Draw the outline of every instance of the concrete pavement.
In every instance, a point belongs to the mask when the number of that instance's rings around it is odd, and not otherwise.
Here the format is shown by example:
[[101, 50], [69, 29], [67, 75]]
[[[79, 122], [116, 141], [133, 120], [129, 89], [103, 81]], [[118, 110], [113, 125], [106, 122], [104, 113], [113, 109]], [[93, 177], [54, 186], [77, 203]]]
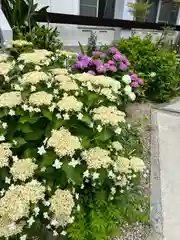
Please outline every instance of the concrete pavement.
[[151, 153], [152, 151], [151, 166], [151, 218], [155, 232], [159, 233], [152, 236], [147, 240], [180, 240], [180, 98], [179, 100], [174, 101], [167, 105], [162, 105], [160, 108], [152, 110], [152, 145]]

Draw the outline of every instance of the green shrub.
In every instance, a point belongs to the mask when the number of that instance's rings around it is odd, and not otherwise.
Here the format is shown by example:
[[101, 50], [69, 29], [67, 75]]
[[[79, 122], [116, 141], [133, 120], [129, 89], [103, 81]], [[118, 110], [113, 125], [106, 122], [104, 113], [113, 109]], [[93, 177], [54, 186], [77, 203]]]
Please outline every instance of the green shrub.
[[[68, 239], [75, 240], [100, 240], [107, 239], [114, 229], [122, 227], [126, 222], [131, 223], [135, 221], [148, 223], [148, 216], [147, 209], [148, 199], [142, 195], [139, 185], [140, 177], [145, 167], [141, 159], [142, 153], [142, 146], [136, 130], [127, 124], [124, 113], [120, 109], [121, 105], [118, 99], [124, 90], [116, 80], [99, 75], [95, 76], [88, 74], [68, 74], [67, 69], [57, 68], [62, 56], [69, 55], [64, 52], [53, 53], [46, 50], [37, 50], [29, 53], [22, 53], [16, 61], [11, 62], [6, 54], [0, 57], [0, 155], [0, 238], [4, 240], [8, 238], [21, 240], [30, 239], [34, 236], [44, 240], [44, 228], [56, 236], [67, 235]], [[106, 94], [101, 94], [102, 87], [113, 94], [117, 101], [111, 101]]]
[[54, 52], [57, 50], [61, 50], [63, 46], [63, 44], [59, 37], [59, 33], [57, 29], [58, 28], [48, 27], [50, 26], [41, 25], [37, 24], [37, 25], [33, 27], [31, 31], [27, 31], [26, 33], [26, 29], [25, 27], [15, 28], [14, 30], [16, 33], [16, 38], [21, 40], [25, 40], [32, 43], [35, 49], [45, 49]]
[[134, 36], [128, 39], [122, 39], [116, 42], [115, 44], [119, 51], [126, 55], [133, 67], [135, 71], [145, 78], [145, 93], [146, 97], [150, 99], [158, 102], [162, 102], [167, 101], [176, 96], [177, 92], [177, 84], [179, 80], [176, 70], [177, 64], [176, 57], [175, 53], [166, 49], [158, 47], [152, 40], [150, 36], [148, 36], [143, 39], [139, 37]]

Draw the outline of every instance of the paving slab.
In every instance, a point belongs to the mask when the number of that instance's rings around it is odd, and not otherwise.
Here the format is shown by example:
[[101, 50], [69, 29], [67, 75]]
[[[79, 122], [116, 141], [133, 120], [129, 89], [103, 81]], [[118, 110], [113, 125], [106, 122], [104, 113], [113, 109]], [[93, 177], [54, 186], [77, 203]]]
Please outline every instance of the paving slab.
[[[158, 110], [152, 110], [152, 154], [151, 189], [151, 217], [154, 228], [156, 232], [160, 234], [160, 239], [168, 240], [180, 240], [180, 172], [180, 102], [178, 101], [163, 107]], [[152, 240], [160, 240], [152, 236]]]

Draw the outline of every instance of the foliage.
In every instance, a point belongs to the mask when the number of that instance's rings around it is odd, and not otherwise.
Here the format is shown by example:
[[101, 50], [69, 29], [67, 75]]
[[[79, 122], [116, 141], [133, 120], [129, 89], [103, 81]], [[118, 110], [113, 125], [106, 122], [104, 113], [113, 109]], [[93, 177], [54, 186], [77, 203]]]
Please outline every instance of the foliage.
[[[0, 234], [1, 239], [20, 240], [30, 239], [34, 236], [44, 240], [44, 228], [48, 229], [55, 236], [63, 236], [67, 235], [69, 239], [74, 240], [78, 239], [95, 240], [107, 239], [108, 235], [114, 234], [115, 228], [134, 221], [148, 222], [146, 199], [142, 194], [139, 187], [140, 177], [146, 167], [141, 159], [142, 153], [142, 147], [137, 131], [126, 122], [125, 115], [121, 110], [121, 96], [124, 90], [115, 79], [101, 75], [95, 76], [88, 74], [69, 74], [67, 69], [59, 68], [62, 63], [62, 56], [66, 59], [71, 53], [57, 51], [56, 54], [46, 50], [34, 50], [34, 52], [21, 53], [17, 60], [12, 62], [6, 55], [0, 55], [0, 142]], [[110, 99], [103, 89], [112, 94]]]
[[141, 75], [145, 76], [144, 95], [151, 100], [154, 100], [158, 102], [164, 102], [169, 100], [177, 94], [177, 85], [179, 78], [176, 71], [177, 63], [176, 58], [176, 54], [168, 49], [162, 48], [153, 43], [151, 36], [147, 36], [143, 39], [136, 36], [134, 36], [128, 39], [121, 39], [115, 43], [116, 47], [124, 54], [127, 56], [134, 68], [135, 72], [139, 73]]
[[21, 40], [25, 40], [32, 43], [35, 49], [45, 49], [54, 52], [57, 50], [61, 50], [63, 46], [63, 44], [61, 40], [59, 38], [59, 33], [56, 26], [56, 28], [54, 28], [49, 26], [41, 25], [37, 24], [37, 25], [33, 27], [32, 31], [29, 32], [28, 30], [26, 33], [26, 29], [25, 27], [17, 28], [15, 30], [16, 34], [16, 38]]
[[16, 26], [17, 27], [20, 29], [22, 26], [26, 26], [30, 31], [36, 24], [36, 17], [45, 14], [48, 7], [49, 6], [44, 7], [39, 10], [37, 10], [37, 8], [38, 4], [34, 4], [33, 1], [34, 0], [5, 0], [3, 4], [3, 11], [8, 21], [12, 28]]
[[144, 21], [146, 16], [149, 9], [151, 8], [152, 4], [149, 4], [147, 0], [147, 2], [145, 2], [141, 0], [139, 1], [137, 1], [133, 3], [128, 3], [129, 11], [132, 15], [137, 21]]
[[92, 52], [96, 50], [97, 48], [96, 44], [97, 46], [97, 37], [96, 32], [91, 31], [91, 34], [89, 38], [88, 39], [87, 51], [87, 55], [92, 55]]

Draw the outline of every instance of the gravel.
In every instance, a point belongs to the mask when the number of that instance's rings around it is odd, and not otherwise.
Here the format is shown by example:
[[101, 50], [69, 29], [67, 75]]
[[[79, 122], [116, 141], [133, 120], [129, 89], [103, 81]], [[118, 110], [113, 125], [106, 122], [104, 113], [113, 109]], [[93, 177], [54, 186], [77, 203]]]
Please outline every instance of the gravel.
[[[143, 177], [142, 181], [142, 185], [144, 193], [145, 194], [149, 196], [150, 196], [150, 165], [151, 167], [150, 158], [150, 151], [151, 129], [150, 119], [151, 113], [151, 109], [153, 105], [150, 103], [134, 103], [128, 105], [126, 111], [128, 121], [133, 125], [133, 124], [138, 123], [139, 127], [139, 131], [142, 139], [143, 145], [144, 155], [144, 159], [147, 169], [147, 175]], [[152, 230], [149, 226], [138, 223], [132, 226], [127, 226], [124, 228], [122, 236], [120, 237], [113, 238], [113, 240], [147, 240], [150, 235], [152, 234]]]

